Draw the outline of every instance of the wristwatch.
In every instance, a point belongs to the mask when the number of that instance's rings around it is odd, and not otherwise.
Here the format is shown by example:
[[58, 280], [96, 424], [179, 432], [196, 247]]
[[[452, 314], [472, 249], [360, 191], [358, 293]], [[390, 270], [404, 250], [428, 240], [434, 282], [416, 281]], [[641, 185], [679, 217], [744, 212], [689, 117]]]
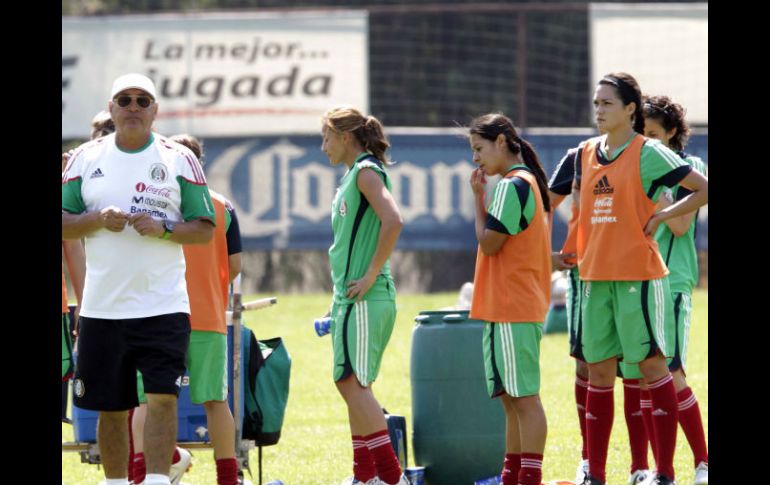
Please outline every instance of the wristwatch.
[[166, 240], [170, 239], [171, 235], [174, 231], [174, 227], [175, 223], [172, 221], [167, 220], [163, 220], [163, 224], [164, 232], [162, 236], [160, 236], [161, 239]]

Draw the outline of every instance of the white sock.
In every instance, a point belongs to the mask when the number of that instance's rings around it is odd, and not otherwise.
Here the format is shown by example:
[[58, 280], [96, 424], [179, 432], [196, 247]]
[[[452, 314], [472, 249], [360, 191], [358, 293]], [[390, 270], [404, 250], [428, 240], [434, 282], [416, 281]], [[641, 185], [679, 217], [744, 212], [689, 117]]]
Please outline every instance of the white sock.
[[145, 478], [144, 485], [171, 485], [170, 479], [168, 475], [154, 474], [147, 474]]
[[106, 479], [105, 484], [106, 485], [129, 485], [129, 482], [127, 478], [121, 478], [119, 479]]

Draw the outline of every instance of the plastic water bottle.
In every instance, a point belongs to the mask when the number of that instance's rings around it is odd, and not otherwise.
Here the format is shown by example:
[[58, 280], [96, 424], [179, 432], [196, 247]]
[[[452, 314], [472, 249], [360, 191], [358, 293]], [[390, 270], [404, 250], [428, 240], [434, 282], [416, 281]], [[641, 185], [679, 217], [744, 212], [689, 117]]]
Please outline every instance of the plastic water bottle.
[[495, 476], [480, 480], [478, 480], [474, 481], [474, 485], [498, 485], [502, 483], [501, 478], [500, 476]]
[[409, 467], [404, 470], [404, 473], [409, 480], [412, 485], [424, 485], [424, 481], [425, 467], [416, 466], [414, 467]]
[[330, 332], [331, 317], [324, 317], [322, 318], [314, 320], [314, 327], [317, 334], [320, 338]]

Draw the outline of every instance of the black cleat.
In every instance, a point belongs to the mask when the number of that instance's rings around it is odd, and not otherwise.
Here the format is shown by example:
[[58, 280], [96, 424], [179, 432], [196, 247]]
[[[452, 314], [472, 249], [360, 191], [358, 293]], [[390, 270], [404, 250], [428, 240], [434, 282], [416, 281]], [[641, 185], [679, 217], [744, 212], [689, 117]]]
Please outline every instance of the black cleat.
[[591, 476], [587, 474], [585, 479], [583, 483], [580, 485], [606, 485], [606, 483], [599, 480], [599, 479], [592, 477]]
[[655, 478], [651, 483], [651, 485], [676, 485], [675, 481], [666, 477], [665, 475], [657, 474]]

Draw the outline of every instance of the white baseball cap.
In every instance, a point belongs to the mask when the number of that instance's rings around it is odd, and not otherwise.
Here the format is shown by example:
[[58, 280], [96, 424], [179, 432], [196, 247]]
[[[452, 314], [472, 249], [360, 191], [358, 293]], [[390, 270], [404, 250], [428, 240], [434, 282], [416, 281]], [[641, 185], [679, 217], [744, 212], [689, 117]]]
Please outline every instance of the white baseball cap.
[[155, 85], [151, 79], [144, 75], [136, 73], [129, 73], [116, 78], [113, 84], [110, 98], [111, 99], [124, 90], [133, 88], [142, 90], [149, 94], [153, 99], [157, 99]]

